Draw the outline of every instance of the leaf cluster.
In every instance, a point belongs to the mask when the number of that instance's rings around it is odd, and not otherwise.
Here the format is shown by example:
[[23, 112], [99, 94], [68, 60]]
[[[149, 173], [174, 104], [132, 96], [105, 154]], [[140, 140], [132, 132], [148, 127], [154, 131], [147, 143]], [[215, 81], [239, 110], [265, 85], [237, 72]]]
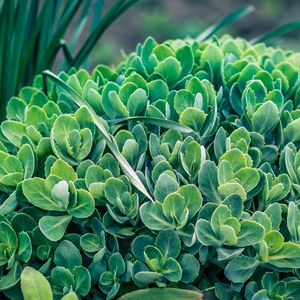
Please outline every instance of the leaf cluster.
[[150, 37], [114, 69], [100, 64], [91, 74], [83, 69], [63, 72], [56, 76], [50, 72], [37, 76], [32, 87], [23, 87], [17, 96], [10, 99], [7, 108], [7, 120], [1, 124], [0, 145], [0, 188], [1, 192], [0, 219], [0, 291], [10, 299], [37, 297], [43, 291], [46, 299], [113, 299], [128, 292], [147, 287], [160, 287], [173, 294], [173, 288], [201, 291], [211, 288], [219, 300], [235, 299], [296, 299], [300, 289], [300, 206], [299, 202], [300, 184], [300, 108], [299, 53], [268, 47], [262, 43], [254, 45], [242, 39], [224, 36], [203, 42], [188, 39], [170, 41], [160, 44]]

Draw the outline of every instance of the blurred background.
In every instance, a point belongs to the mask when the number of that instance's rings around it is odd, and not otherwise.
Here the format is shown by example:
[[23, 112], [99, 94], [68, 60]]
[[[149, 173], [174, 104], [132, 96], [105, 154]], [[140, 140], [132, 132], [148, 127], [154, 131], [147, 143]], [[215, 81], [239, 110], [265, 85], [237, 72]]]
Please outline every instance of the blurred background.
[[[235, 0], [142, 0], [132, 7], [109, 28], [92, 52], [90, 58], [90, 68], [99, 63], [112, 64], [117, 64], [120, 60], [120, 49], [122, 49], [127, 53], [134, 51], [136, 44], [143, 41], [146, 37], [150, 35], [154, 37], [159, 41], [163, 41], [170, 38], [182, 38], [186, 36], [196, 37], [201, 31], [214, 22], [236, 8], [245, 4], [253, 4], [256, 8], [254, 12], [242, 20], [236, 23], [232, 27], [228, 27], [224, 30], [234, 36], [241, 36], [247, 38], [251, 38], [256, 36], [283, 23], [300, 17], [300, 0], [257, 0], [253, 1]], [[291, 49], [300, 50], [300, 31], [285, 36], [284, 39], [276, 40], [276, 44], [281, 46], [286, 49]]]

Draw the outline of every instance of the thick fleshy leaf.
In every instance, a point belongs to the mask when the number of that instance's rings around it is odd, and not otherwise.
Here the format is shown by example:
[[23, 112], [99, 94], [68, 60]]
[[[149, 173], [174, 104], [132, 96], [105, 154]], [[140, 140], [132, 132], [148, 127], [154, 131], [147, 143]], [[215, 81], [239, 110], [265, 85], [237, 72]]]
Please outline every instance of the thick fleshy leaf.
[[54, 298], [53, 297], [50, 285], [46, 278], [45, 278], [43, 274], [36, 270], [31, 267], [25, 267], [21, 275], [21, 287], [23, 296], [25, 300], [38, 299], [52, 300]]

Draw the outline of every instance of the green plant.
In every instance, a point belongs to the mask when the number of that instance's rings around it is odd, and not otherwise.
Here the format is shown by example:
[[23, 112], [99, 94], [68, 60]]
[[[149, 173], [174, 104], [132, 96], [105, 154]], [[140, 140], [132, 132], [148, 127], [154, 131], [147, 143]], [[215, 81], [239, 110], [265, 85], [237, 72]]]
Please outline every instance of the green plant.
[[[132, 5], [139, 0], [114, 0], [103, 14], [103, 8], [106, 3], [106, 0], [86, 0], [58, 1], [48, 0], [44, 1], [36, 0], [21, 1], [15, 0], [0, 0], [0, 7], [0, 91], [1, 107], [4, 108], [10, 97], [16, 95], [20, 88], [25, 85], [32, 84], [34, 76], [47, 69], [51, 68], [57, 60], [56, 59], [58, 52], [62, 50], [65, 58], [61, 63], [61, 68], [68, 69], [72, 66], [79, 67], [87, 60], [88, 55], [107, 28], [122, 14]], [[74, 51], [79, 38], [83, 39], [82, 33], [87, 30], [86, 39], [75, 55]], [[70, 27], [72, 31], [71, 36], [67, 42], [63, 40], [66, 32]], [[1, 121], [6, 117], [2, 108], [0, 115]], [[89, 19], [92, 24], [87, 26]], [[92, 18], [88, 18], [91, 14]]]
[[264, 43], [252, 44], [242, 39], [224, 36], [203, 42], [192, 40], [175, 40], [159, 44], [150, 37], [114, 69], [100, 64], [91, 74], [83, 69], [60, 73], [58, 77], [48, 71], [36, 77], [33, 85], [21, 89], [18, 96], [11, 98], [7, 106], [7, 120], [1, 124], [0, 179], [1, 198], [0, 213], [0, 256], [1, 268], [0, 291], [9, 299], [31, 299], [43, 293], [43, 299], [76, 299], [80, 297], [113, 299], [131, 291], [136, 291], [122, 298], [146, 297], [149, 291], [135, 290], [150, 287], [159, 287], [152, 293], [162, 293], [161, 297], [178, 297], [182, 299], [201, 299], [200, 291], [212, 290], [218, 299], [296, 299], [300, 289], [299, 200], [299, 147], [300, 143], [299, 124], [300, 87], [299, 74], [299, 53], [268, 47]]

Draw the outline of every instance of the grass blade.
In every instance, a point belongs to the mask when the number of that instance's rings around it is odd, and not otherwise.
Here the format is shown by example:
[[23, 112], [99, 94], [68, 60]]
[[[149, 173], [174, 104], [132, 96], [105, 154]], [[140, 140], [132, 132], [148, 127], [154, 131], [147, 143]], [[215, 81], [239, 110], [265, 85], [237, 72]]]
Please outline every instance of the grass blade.
[[120, 164], [121, 167], [125, 175], [128, 176], [132, 184], [149, 199], [152, 200], [152, 198], [135, 172], [124, 157], [120, 152], [118, 148], [114, 142], [113, 137], [109, 133], [106, 128], [103, 121], [95, 112], [89, 104], [72, 88], [66, 83], [57, 76], [50, 71], [47, 70], [42, 73], [48, 77], [54, 82], [55, 82], [60, 89], [64, 92], [66, 96], [70, 98], [74, 103], [80, 107], [84, 107], [88, 109], [93, 118], [93, 121], [104, 137], [112, 153]]
[[224, 27], [232, 24], [243, 18], [249, 14], [254, 11], [254, 6], [250, 5], [245, 5], [247, 6], [243, 6], [238, 9], [231, 12], [222, 19], [209, 27], [195, 39], [200, 42], [201, 42], [206, 40], [212, 36]]
[[12, 41], [12, 45], [11, 50], [9, 54], [10, 55], [9, 60], [9, 66], [15, 66], [7, 69], [8, 73], [7, 75], [9, 79], [9, 84], [7, 87], [9, 90], [8, 98], [13, 95], [17, 92], [17, 84], [19, 69], [19, 67], [22, 63], [22, 51], [26, 42], [26, 34], [28, 29], [25, 24], [28, 23], [26, 19], [28, 15], [29, 7], [29, 2], [25, 1], [18, 1], [15, 16], [16, 23], [15, 24], [15, 28]]
[[68, 6], [67, 11], [63, 13], [62, 17], [59, 21], [57, 28], [54, 33], [51, 41], [43, 58], [39, 62], [37, 72], [41, 72], [47, 68], [50, 67], [60, 47], [59, 46], [59, 42], [61, 38], [62, 38], [68, 27], [68, 26], [78, 10], [82, 3], [82, 1], [78, 0], [76, 1], [72, 1], [70, 5]]
[[71, 51], [65, 41], [66, 40], [60, 40], [60, 45], [63, 51], [65, 59], [66, 59], [67, 65], [70, 65], [73, 59], [73, 57]]
[[[76, 44], [86, 25], [88, 21], [90, 14], [90, 9], [92, 4], [92, 0], [85, 0], [79, 19], [72, 33], [72, 35], [69, 40], [68, 43], [70, 49], [74, 50], [76, 46]], [[95, 2], [98, 3], [98, 1]]]
[[[38, 17], [33, 11], [33, 16], [37, 17], [34, 20], [30, 14], [30, 25], [31, 30], [27, 37], [28, 41], [22, 57], [22, 63], [19, 68], [18, 83], [27, 84], [34, 75], [35, 73], [35, 66], [37, 62], [38, 52], [38, 46], [40, 38], [40, 33], [47, 13], [51, 7], [51, 1], [44, 1], [43, 5], [40, 10]], [[36, 8], [32, 2], [32, 10], [34, 11]], [[33, 20], [34, 24], [31, 23]]]
[[2, 119], [5, 117], [6, 111], [4, 108], [6, 107], [6, 100], [10, 93], [8, 88], [10, 79], [8, 76], [10, 67], [8, 58], [10, 54], [11, 48], [11, 43], [13, 36], [13, 28], [15, 13], [15, 6], [16, 2], [12, 0], [6, 0], [3, 5], [1, 13], [4, 13], [1, 17], [0, 32], [0, 88], [0, 95], [1, 99], [0, 99], [2, 107], [0, 114], [0, 118]]
[[126, 10], [131, 6], [139, 0], [114, 0], [116, 1], [112, 4], [107, 12], [100, 21], [94, 30], [89, 36], [75, 57], [73, 63], [72, 61], [72, 66], [79, 68], [83, 62], [96, 44], [98, 40], [109, 26]]
[[300, 20], [296, 20], [289, 22], [279, 26], [272, 30], [255, 38], [253, 38], [250, 42], [254, 44], [256, 43], [265, 42], [268, 40], [275, 38], [277, 38], [294, 31], [300, 29]]
[[125, 118], [111, 120], [107, 122], [113, 125], [123, 123], [134, 120], [143, 122], [162, 127], [169, 129], [172, 129], [180, 131], [180, 132], [189, 134], [190, 133], [195, 133], [190, 127], [186, 126], [174, 121], [152, 117], [144, 116], [135, 116], [131, 117]]

